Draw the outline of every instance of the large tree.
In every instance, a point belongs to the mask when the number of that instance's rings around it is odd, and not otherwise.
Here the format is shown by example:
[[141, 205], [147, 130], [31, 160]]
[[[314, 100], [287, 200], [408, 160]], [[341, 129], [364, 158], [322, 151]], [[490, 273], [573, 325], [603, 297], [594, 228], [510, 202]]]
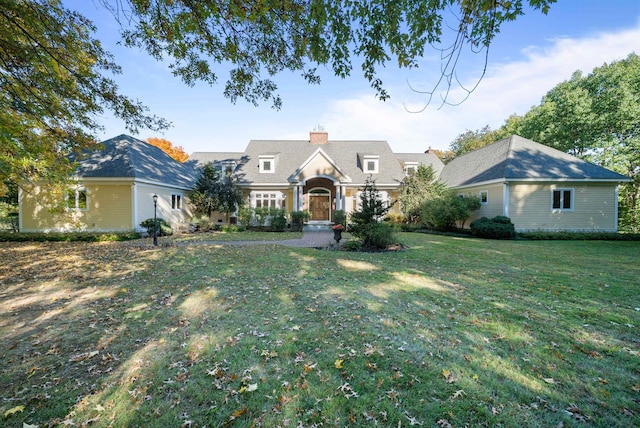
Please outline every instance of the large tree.
[[[233, 101], [243, 98], [255, 104], [269, 100], [276, 109], [281, 103], [273, 76], [284, 71], [299, 73], [310, 83], [319, 83], [318, 67], [327, 68], [338, 76], [345, 77], [358, 65], [380, 99], [389, 98], [379, 72], [391, 63], [406, 68], [415, 68], [429, 46], [435, 45], [443, 51], [442, 82], [455, 82], [454, 73], [459, 55], [465, 46], [486, 51], [503, 23], [517, 19], [526, 5], [546, 13], [554, 0], [516, 0], [501, 2], [490, 0], [404, 0], [380, 2], [365, 0], [262, 0], [258, 1], [182, 0], [100, 0], [122, 24], [122, 37], [126, 45], [143, 48], [155, 58], [168, 61], [175, 74], [189, 84], [201, 81], [213, 84], [219, 79], [221, 64], [231, 65], [223, 93]], [[166, 122], [148, 114], [142, 104], [121, 94], [110, 76], [121, 71], [95, 37], [93, 24], [80, 14], [65, 7], [61, 0], [1, 0], [0, 9], [0, 183], [10, 179], [24, 184], [36, 181], [59, 180], [71, 171], [72, 165], [64, 160], [69, 155], [94, 147], [95, 130], [100, 128], [99, 115], [108, 110], [124, 120], [129, 130], [135, 133], [140, 127], [155, 130], [168, 126]], [[442, 34], [453, 29], [454, 36], [451, 42]]]
[[421, 216], [422, 206], [426, 201], [441, 196], [447, 187], [442, 183], [436, 180], [436, 174], [431, 166], [419, 165], [416, 171], [410, 171], [408, 175], [404, 178], [398, 200], [402, 212], [409, 223], [416, 224], [421, 224]]
[[[135, 131], [140, 127], [159, 129], [166, 127], [166, 121], [147, 114], [142, 104], [119, 93], [117, 85], [107, 76], [120, 71], [110, 55], [93, 36], [94, 26], [81, 15], [64, 7], [59, 0], [2, 0], [0, 8], [0, 183], [17, 182], [24, 186], [35, 181], [56, 181], [68, 176], [72, 167], [67, 157], [95, 145], [93, 132], [100, 127], [98, 116], [107, 109], [123, 120], [131, 131]], [[0, 185], [0, 194], [7, 192], [6, 186]]]
[[232, 173], [227, 173], [222, 171], [212, 163], [207, 163], [202, 168], [194, 188], [190, 195], [191, 202], [195, 207], [197, 212], [205, 214], [210, 218], [213, 212], [219, 212], [226, 213], [228, 219], [230, 213], [241, 207], [243, 202], [242, 197], [242, 192], [238, 187]]
[[[270, 101], [277, 109], [281, 103], [273, 76], [283, 71], [299, 72], [309, 83], [319, 83], [317, 67], [330, 68], [337, 76], [346, 77], [353, 71], [355, 60], [380, 99], [388, 98], [379, 70], [392, 63], [402, 68], [415, 68], [424, 56], [426, 47], [435, 46], [440, 49], [443, 60], [441, 84], [449, 85], [455, 81], [455, 68], [461, 51], [468, 46], [477, 51], [488, 48], [504, 22], [515, 20], [527, 5], [546, 14], [554, 0], [516, 0], [500, 2], [492, 0], [421, 0], [372, 1], [368, 0], [263, 0], [259, 1], [179, 0], [101, 0], [123, 24], [125, 44], [144, 48], [157, 59], [170, 59], [173, 72], [190, 85], [199, 80], [215, 84], [219, 77], [218, 64], [228, 63], [232, 66], [223, 91], [232, 101], [243, 98], [255, 104], [261, 101]], [[130, 5], [130, 11], [123, 7], [123, 3]], [[452, 29], [453, 38], [448, 37]]]
[[177, 146], [170, 142], [170, 141], [163, 138], [155, 137], [149, 137], [146, 141], [151, 145], [158, 147], [174, 159], [179, 162], [184, 162], [188, 159], [189, 155], [185, 152], [182, 146]]

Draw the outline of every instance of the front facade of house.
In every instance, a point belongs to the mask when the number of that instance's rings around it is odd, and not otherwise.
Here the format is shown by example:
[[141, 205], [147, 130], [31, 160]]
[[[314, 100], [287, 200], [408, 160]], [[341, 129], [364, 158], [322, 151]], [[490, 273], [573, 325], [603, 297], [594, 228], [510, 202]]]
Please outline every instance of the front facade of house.
[[[179, 229], [187, 226], [193, 215], [188, 199], [189, 192], [194, 186], [201, 166], [210, 162], [224, 173], [234, 175], [248, 205], [253, 208], [280, 208], [288, 212], [309, 211], [311, 223], [331, 223], [336, 210], [343, 210], [348, 214], [358, 209], [360, 192], [368, 178], [374, 179], [380, 199], [390, 204], [397, 200], [402, 181], [409, 171], [421, 165], [431, 165], [441, 182], [462, 195], [480, 196], [481, 206], [466, 225], [476, 218], [502, 215], [510, 218], [518, 231], [538, 230], [559, 231], [617, 231], [618, 205], [618, 184], [630, 181], [627, 177], [551, 148], [517, 136], [513, 136], [456, 158], [445, 166], [434, 153], [394, 153], [386, 141], [329, 141], [327, 132], [311, 132], [308, 140], [251, 140], [244, 152], [231, 153], [211, 152], [194, 153], [185, 164], [178, 163], [159, 149], [129, 136], [122, 135], [103, 142], [103, 149], [91, 153], [78, 163], [77, 183], [65, 196], [65, 212], [52, 213], [46, 204], [47, 196], [36, 186], [28, 191], [20, 190], [20, 230], [25, 232], [46, 231], [120, 231], [141, 230], [140, 223], [156, 214]], [[217, 212], [212, 220], [220, 224], [230, 220]], [[158, 195], [157, 207], [153, 203], [153, 195]], [[391, 210], [399, 211], [396, 203]]]
[[[236, 177], [244, 198], [252, 208], [268, 207], [284, 209], [288, 213], [295, 211], [309, 211], [311, 223], [327, 223], [332, 221], [334, 211], [341, 210], [349, 213], [357, 210], [360, 199], [360, 191], [368, 177], [374, 180], [381, 199], [391, 205], [397, 198], [401, 183], [409, 169], [415, 169], [419, 164], [430, 165], [439, 172], [444, 166], [435, 153], [395, 154], [386, 141], [329, 141], [327, 132], [311, 132], [308, 140], [252, 140], [243, 153], [223, 153], [201, 152], [192, 154], [190, 158], [202, 165], [211, 162], [223, 171], [232, 171]], [[222, 215], [213, 221], [224, 222]], [[396, 204], [391, 209], [398, 209]]]
[[618, 184], [630, 181], [627, 177], [536, 142], [515, 135], [456, 158], [445, 167], [439, 179], [462, 195], [472, 195], [480, 197], [482, 208], [474, 213], [470, 221], [484, 216], [490, 218], [498, 215], [509, 217], [518, 232], [538, 230], [543, 231], [615, 232], [618, 228]]

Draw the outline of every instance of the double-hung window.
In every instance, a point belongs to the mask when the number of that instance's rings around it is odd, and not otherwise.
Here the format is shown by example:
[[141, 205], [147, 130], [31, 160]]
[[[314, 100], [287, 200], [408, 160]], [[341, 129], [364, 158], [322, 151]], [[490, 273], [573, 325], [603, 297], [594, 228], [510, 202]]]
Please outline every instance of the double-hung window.
[[484, 205], [488, 204], [488, 191], [486, 190], [484, 190], [479, 192], [479, 198], [482, 205]]
[[171, 197], [172, 205], [172, 209], [175, 210], [181, 210], [182, 208], [182, 199], [181, 195], [177, 194], [172, 194]]
[[553, 211], [573, 211], [574, 207], [574, 189], [553, 189], [552, 192], [552, 200], [551, 202]]

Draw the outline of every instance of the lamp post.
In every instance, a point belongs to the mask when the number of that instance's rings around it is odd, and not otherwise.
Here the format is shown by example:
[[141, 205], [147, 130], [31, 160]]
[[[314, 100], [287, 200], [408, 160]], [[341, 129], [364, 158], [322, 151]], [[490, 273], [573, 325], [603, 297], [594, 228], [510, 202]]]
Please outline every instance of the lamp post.
[[152, 198], [153, 198], [154, 208], [154, 219], [153, 240], [153, 245], [156, 246], [158, 245], [157, 234], [157, 207], [158, 195], [154, 194]]

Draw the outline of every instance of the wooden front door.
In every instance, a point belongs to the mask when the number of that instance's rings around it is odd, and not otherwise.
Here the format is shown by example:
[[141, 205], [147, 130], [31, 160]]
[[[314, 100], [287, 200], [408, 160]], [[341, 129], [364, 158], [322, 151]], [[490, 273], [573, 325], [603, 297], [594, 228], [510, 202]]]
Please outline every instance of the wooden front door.
[[331, 205], [330, 200], [330, 192], [323, 193], [317, 192], [313, 192], [309, 194], [309, 201], [310, 221], [326, 221], [330, 220], [330, 209]]

